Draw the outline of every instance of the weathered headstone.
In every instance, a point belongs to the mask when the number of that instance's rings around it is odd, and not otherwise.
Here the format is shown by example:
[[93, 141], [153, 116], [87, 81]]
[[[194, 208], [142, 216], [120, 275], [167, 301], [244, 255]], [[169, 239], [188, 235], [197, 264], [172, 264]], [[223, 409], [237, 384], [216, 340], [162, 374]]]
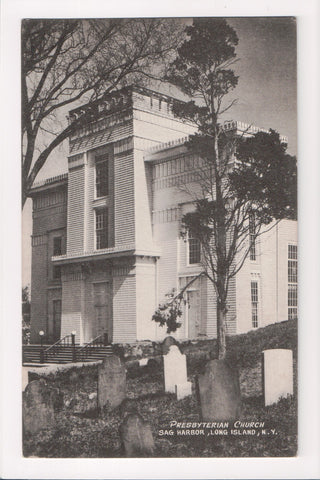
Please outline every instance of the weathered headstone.
[[130, 413], [124, 420], [120, 427], [120, 436], [126, 457], [143, 457], [152, 455], [154, 450], [154, 441], [150, 424], [143, 419], [138, 413]]
[[183, 383], [179, 383], [175, 385], [175, 391], [177, 398], [177, 400], [180, 400], [188, 396], [192, 395], [192, 383], [187, 381], [188, 382]]
[[186, 355], [183, 354], [182, 355], [177, 345], [171, 345], [169, 349], [169, 353], [163, 356], [164, 364], [164, 375], [165, 391], [168, 392], [175, 393], [175, 388], [176, 384], [183, 384], [187, 382]]
[[108, 405], [112, 409], [113, 409], [120, 405], [126, 396], [126, 370], [119, 357], [112, 355], [113, 356], [106, 357], [101, 365], [99, 365], [98, 372], [98, 407], [101, 408]]
[[170, 347], [173, 345], [177, 345], [178, 343], [175, 339], [175, 338], [171, 336], [167, 336], [163, 341], [161, 345], [162, 353], [164, 355], [166, 355], [169, 351]]
[[241, 402], [239, 381], [238, 372], [232, 369], [225, 360], [211, 360], [206, 364], [204, 374], [197, 376], [197, 385], [198, 395], [200, 403], [201, 417], [203, 421], [220, 420], [231, 420], [236, 418], [240, 415]]
[[263, 351], [263, 366], [264, 388], [264, 394], [265, 406], [270, 405], [278, 401], [282, 397], [293, 394], [293, 362], [292, 351], [287, 349], [272, 349]]
[[25, 433], [29, 433], [33, 434], [37, 433], [41, 430], [53, 426], [55, 422], [55, 410], [60, 403], [60, 393], [55, 389], [49, 387], [43, 379], [31, 381], [27, 386], [23, 394], [23, 425]]

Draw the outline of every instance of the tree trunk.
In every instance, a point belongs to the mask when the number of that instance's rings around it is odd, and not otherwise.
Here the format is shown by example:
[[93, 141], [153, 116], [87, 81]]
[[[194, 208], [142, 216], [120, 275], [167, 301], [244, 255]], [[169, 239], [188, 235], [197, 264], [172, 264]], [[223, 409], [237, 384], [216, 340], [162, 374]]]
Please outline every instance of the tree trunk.
[[224, 359], [226, 356], [226, 317], [227, 311], [226, 306], [221, 304], [218, 299], [217, 306], [217, 332], [218, 354], [218, 359]]

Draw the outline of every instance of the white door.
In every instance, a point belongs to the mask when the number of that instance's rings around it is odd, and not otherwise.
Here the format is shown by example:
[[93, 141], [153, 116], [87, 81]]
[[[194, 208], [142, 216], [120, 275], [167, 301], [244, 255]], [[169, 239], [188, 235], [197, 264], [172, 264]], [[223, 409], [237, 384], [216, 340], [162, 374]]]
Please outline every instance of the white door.
[[197, 338], [200, 332], [200, 294], [199, 290], [192, 290], [187, 292], [188, 302], [187, 301], [188, 315], [188, 338], [192, 339]]

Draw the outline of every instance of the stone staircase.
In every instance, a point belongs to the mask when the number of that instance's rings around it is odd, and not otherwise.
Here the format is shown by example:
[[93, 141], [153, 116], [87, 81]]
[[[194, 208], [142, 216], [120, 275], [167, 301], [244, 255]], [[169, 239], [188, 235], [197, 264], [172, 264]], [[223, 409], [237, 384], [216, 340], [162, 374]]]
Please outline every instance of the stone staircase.
[[23, 363], [56, 363], [63, 364], [61, 363], [86, 362], [102, 360], [107, 356], [109, 356], [113, 353], [111, 345], [104, 346], [102, 345], [95, 345], [90, 348], [84, 348], [78, 345], [73, 346], [69, 345], [60, 345], [55, 347], [43, 355], [41, 355], [41, 351], [45, 352], [46, 349], [50, 347], [50, 345], [43, 345], [42, 347], [39, 345], [23, 345]]

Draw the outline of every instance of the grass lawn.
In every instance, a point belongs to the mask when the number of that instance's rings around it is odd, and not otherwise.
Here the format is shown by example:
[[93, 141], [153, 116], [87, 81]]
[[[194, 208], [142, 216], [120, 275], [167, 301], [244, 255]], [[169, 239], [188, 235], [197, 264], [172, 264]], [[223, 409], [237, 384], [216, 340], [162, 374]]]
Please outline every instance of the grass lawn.
[[[170, 421], [185, 422], [200, 422], [199, 411], [195, 393], [195, 375], [203, 371], [204, 356], [199, 353], [214, 352], [216, 348], [215, 340], [183, 345], [182, 349], [188, 355], [188, 378], [193, 384], [193, 395], [177, 402], [174, 395], [163, 393], [163, 374], [160, 368], [152, 368], [142, 367], [128, 371], [127, 380], [127, 398], [122, 406], [111, 412], [93, 410], [83, 413], [76, 413], [70, 408], [66, 407], [57, 414], [55, 428], [44, 430], [36, 435], [24, 435], [24, 455], [42, 457], [67, 457], [72, 458], [81, 457], [106, 458], [123, 456], [119, 434], [119, 427], [126, 413], [134, 410], [139, 412], [151, 425], [155, 442], [155, 457], [262, 457], [275, 456], [279, 457], [294, 456], [297, 451], [297, 384], [296, 371], [297, 349], [297, 322], [290, 321], [266, 327], [244, 335], [233, 336], [228, 339], [228, 357], [230, 364], [237, 366], [239, 372], [242, 400], [242, 412], [238, 420], [245, 422], [264, 422], [263, 433], [260, 428], [252, 435], [230, 434], [229, 429], [226, 435], [208, 435], [209, 430], [200, 436], [160, 435], [160, 430], [170, 430]], [[293, 350], [294, 360], [294, 395], [268, 407], [263, 406], [261, 374], [261, 352], [268, 348], [289, 348]], [[59, 381], [57, 386], [62, 390], [66, 398], [72, 398], [73, 388], [71, 384]], [[89, 392], [94, 388], [96, 378], [83, 387]]]

